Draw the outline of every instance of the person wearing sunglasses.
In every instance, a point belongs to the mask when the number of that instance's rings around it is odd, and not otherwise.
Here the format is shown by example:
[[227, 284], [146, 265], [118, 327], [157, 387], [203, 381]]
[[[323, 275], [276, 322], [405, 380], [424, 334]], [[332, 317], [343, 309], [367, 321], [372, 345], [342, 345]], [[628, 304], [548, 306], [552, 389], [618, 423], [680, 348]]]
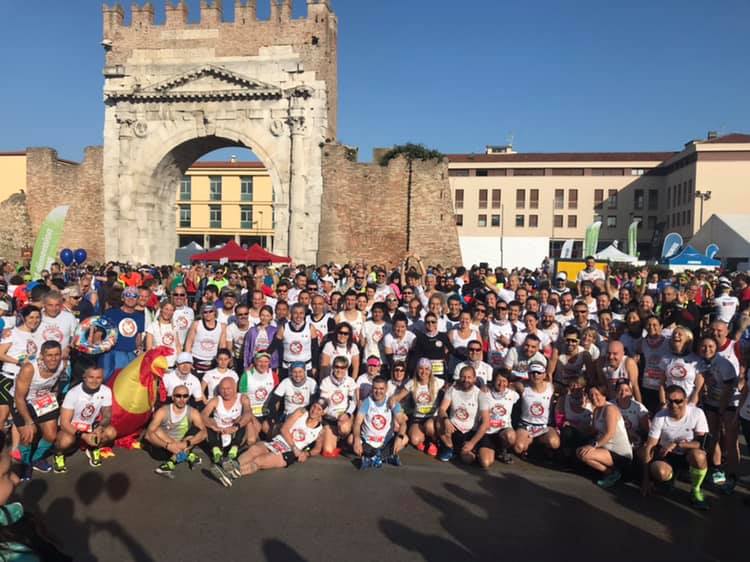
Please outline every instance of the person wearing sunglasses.
[[502, 367], [509, 348], [512, 346], [512, 341], [515, 329], [508, 318], [508, 304], [503, 301], [498, 301], [494, 309], [494, 313], [487, 325], [488, 351], [487, 361], [495, 368]]
[[590, 355], [580, 344], [580, 338], [578, 330], [573, 326], [569, 326], [564, 329], [561, 345], [554, 348], [549, 364], [548, 372], [552, 375], [554, 383], [560, 392], [564, 391], [572, 380], [576, 380], [579, 376], [584, 376], [588, 384], [594, 384], [596, 373], [595, 365]]
[[480, 411], [479, 404], [480, 391], [476, 384], [476, 373], [472, 366], [464, 366], [460, 373], [458, 382], [444, 393], [438, 412], [438, 434], [443, 447], [437, 459], [446, 463], [458, 455], [463, 463], [470, 464], [476, 460], [476, 448], [489, 426], [489, 410]]
[[463, 361], [457, 364], [453, 372], [453, 380], [458, 381], [460, 373], [464, 366], [470, 366], [474, 368], [476, 375], [477, 384], [482, 388], [486, 385], [491, 383], [493, 376], [493, 367], [489, 364], [483, 361], [483, 348], [480, 340], [477, 339], [469, 341], [465, 349], [468, 357]]
[[389, 365], [395, 366], [397, 362], [408, 363], [410, 353], [414, 346], [416, 339], [415, 334], [407, 330], [407, 320], [403, 314], [399, 312], [395, 318], [392, 325], [392, 332], [385, 335], [384, 344], [384, 350], [386, 359]]
[[200, 380], [204, 373], [213, 368], [216, 355], [219, 348], [226, 348], [226, 325], [218, 322], [216, 309], [213, 304], [204, 304], [201, 308], [201, 317], [194, 322], [188, 334], [185, 346], [185, 351], [192, 353], [194, 364], [194, 372]]
[[179, 385], [173, 388], [170, 403], [164, 405], [155, 412], [144, 436], [145, 448], [153, 458], [161, 463], [155, 470], [156, 473], [170, 479], [174, 479], [176, 466], [183, 462], [187, 462], [190, 469], [202, 463], [199, 455], [193, 451], [194, 447], [207, 439], [207, 431], [202, 417], [198, 410], [189, 405], [191, 394], [187, 386]]
[[162, 346], [170, 348], [173, 352], [166, 357], [169, 370], [174, 367], [176, 357], [182, 350], [182, 345], [173, 321], [174, 317], [174, 306], [170, 301], [165, 301], [161, 306], [156, 319], [147, 327], [145, 337], [145, 347], [146, 351]]
[[370, 394], [360, 404], [355, 418], [352, 432], [353, 438], [353, 452], [360, 457], [360, 470], [365, 470], [369, 468], [380, 468], [384, 462], [397, 466], [401, 465], [399, 453], [408, 443], [406, 435], [406, 418], [399, 403], [390, 404], [386, 398], [387, 388], [387, 380], [379, 374], [372, 379]]
[[307, 408], [311, 401], [318, 391], [318, 384], [312, 377], [308, 376], [304, 363], [292, 363], [290, 367], [290, 376], [280, 382], [273, 391], [272, 398], [272, 403], [269, 404], [269, 408], [277, 421], [282, 423], [299, 408]]
[[425, 358], [431, 360], [432, 366], [433, 374], [442, 379], [446, 379], [446, 361], [454, 349], [445, 331], [439, 331], [439, 320], [437, 316], [434, 312], [429, 312], [425, 315], [424, 322], [424, 331], [417, 331], [416, 338], [412, 357], [417, 358]]
[[363, 349], [363, 353], [365, 357], [376, 356], [382, 364], [385, 357], [385, 336], [391, 332], [391, 325], [385, 321], [386, 306], [381, 302], [376, 302], [372, 305], [371, 314], [371, 318], [364, 323], [361, 334], [362, 337], [361, 342]]
[[666, 406], [655, 415], [645, 444], [639, 454], [643, 467], [642, 493], [646, 495], [650, 493], [654, 482], [674, 484], [676, 472], [689, 469], [691, 485], [691, 504], [699, 510], [708, 509], [701, 487], [708, 471], [708, 462], [703, 442], [708, 432], [708, 423], [703, 411], [689, 402], [685, 389], [676, 385], [670, 385], [665, 390]]
[[349, 437], [352, 430], [352, 418], [357, 405], [356, 396], [356, 382], [349, 374], [349, 362], [346, 356], [338, 356], [333, 359], [331, 367], [331, 373], [322, 379], [320, 385], [320, 397], [325, 399], [328, 405], [325, 411], [324, 422], [322, 455], [326, 457], [338, 457], [342, 451], [339, 445], [350, 441]]
[[249, 307], [244, 304], [238, 304], [235, 308], [233, 319], [226, 327], [226, 342], [230, 347], [235, 371], [242, 372], [244, 365], [243, 360], [244, 344], [247, 333], [250, 329], [249, 312]]
[[533, 442], [537, 441], [551, 452], [560, 448], [560, 438], [558, 430], [550, 425], [552, 421], [552, 400], [554, 392], [554, 385], [546, 379], [546, 364], [538, 361], [531, 361], [528, 366], [528, 381], [524, 383], [522, 387], [520, 405], [521, 409], [520, 420], [516, 432], [515, 453], [520, 456], [525, 455]]
[[321, 376], [326, 376], [331, 369], [332, 364], [335, 357], [344, 357], [347, 361], [349, 368], [349, 372], [352, 377], [358, 377], [360, 368], [360, 354], [358, 346], [354, 343], [353, 329], [351, 325], [346, 322], [337, 324], [332, 339], [325, 343], [322, 350], [320, 363], [321, 369]]
[[175, 329], [178, 335], [181, 345], [184, 346], [188, 332], [195, 319], [195, 314], [191, 306], [188, 305], [188, 294], [185, 286], [180, 284], [175, 287], [172, 293], [172, 302], [174, 305], [174, 312], [172, 320]]
[[494, 462], [496, 457], [503, 463], [508, 464], [512, 463], [512, 458], [508, 452], [515, 443], [516, 437], [515, 432], [511, 424], [511, 411], [520, 398], [519, 394], [509, 387], [509, 379], [506, 371], [498, 370], [495, 374], [487, 391], [479, 394], [479, 410], [489, 412], [489, 425], [484, 435], [478, 443], [478, 461], [482, 468], [489, 468]]

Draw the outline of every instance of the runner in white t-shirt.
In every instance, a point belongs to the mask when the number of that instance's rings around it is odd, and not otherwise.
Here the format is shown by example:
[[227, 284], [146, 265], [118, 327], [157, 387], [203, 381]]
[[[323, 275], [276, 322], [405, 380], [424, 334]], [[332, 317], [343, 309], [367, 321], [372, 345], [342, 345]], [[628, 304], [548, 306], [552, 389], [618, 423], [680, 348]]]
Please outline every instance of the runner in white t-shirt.
[[642, 486], [642, 493], [650, 493], [652, 481], [665, 482], [673, 481], [676, 469], [689, 468], [691, 484], [691, 501], [694, 507], [703, 510], [708, 508], [701, 490], [701, 486], [708, 471], [707, 456], [703, 448], [703, 438], [708, 434], [708, 425], [705, 415], [701, 409], [689, 403], [684, 389], [676, 385], [669, 385], [665, 391], [667, 406], [655, 415], [648, 435], [648, 439], [641, 452], [641, 460], [644, 466]]
[[114, 442], [117, 435], [116, 429], [111, 425], [112, 409], [112, 390], [103, 384], [104, 375], [102, 369], [91, 366], [84, 371], [81, 383], [71, 388], [66, 395], [60, 410], [59, 427], [56, 438], [53, 468], [56, 473], [63, 473], [67, 471], [65, 460], [66, 453], [73, 453], [79, 443], [84, 446], [91, 466], [96, 468], [101, 466], [100, 447]]
[[147, 351], [156, 347], [163, 346], [170, 348], [173, 352], [166, 357], [169, 368], [173, 368], [176, 357], [182, 350], [182, 344], [179, 333], [173, 322], [174, 316], [174, 305], [169, 302], [164, 302], [160, 308], [159, 314], [155, 321], [151, 322], [146, 330], [146, 349]]
[[236, 371], [231, 368], [232, 364], [232, 357], [229, 349], [219, 349], [216, 357], [217, 367], [206, 372], [203, 377], [201, 384], [202, 389], [207, 401], [217, 395], [217, 389], [221, 380], [227, 377], [232, 378], [237, 384], [239, 380], [239, 376]]
[[438, 419], [439, 423], [438, 432], [443, 445], [443, 449], [438, 458], [444, 462], [450, 461], [455, 455], [460, 455], [461, 461], [469, 465], [476, 460], [476, 448], [482, 438], [489, 427], [489, 410], [479, 411], [479, 399], [480, 391], [476, 384], [476, 373], [472, 366], [466, 366], [461, 370], [459, 381], [445, 392], [439, 408]]
[[317, 393], [318, 383], [306, 374], [305, 367], [303, 363], [294, 363], [290, 368], [290, 376], [280, 382], [273, 393], [277, 400], [283, 400], [282, 413], [282, 417], [287, 417], [300, 408], [306, 408], [310, 405], [312, 397]]
[[183, 385], [187, 387], [190, 392], [193, 405], [206, 402], [205, 401], [200, 381], [196, 376], [192, 374], [193, 362], [192, 355], [188, 352], [182, 352], [177, 356], [175, 369], [167, 372], [162, 378], [162, 383], [165, 388], [167, 396], [171, 396], [176, 386]]
[[479, 411], [489, 411], [489, 426], [485, 434], [480, 441], [478, 454], [480, 467], [488, 468], [494, 463], [496, 456], [505, 464], [510, 464], [512, 459], [508, 451], [515, 443], [516, 436], [511, 423], [511, 413], [514, 405], [520, 398], [519, 394], [509, 386], [509, 379], [503, 371], [498, 371], [494, 376], [486, 392], [480, 393], [479, 402]]

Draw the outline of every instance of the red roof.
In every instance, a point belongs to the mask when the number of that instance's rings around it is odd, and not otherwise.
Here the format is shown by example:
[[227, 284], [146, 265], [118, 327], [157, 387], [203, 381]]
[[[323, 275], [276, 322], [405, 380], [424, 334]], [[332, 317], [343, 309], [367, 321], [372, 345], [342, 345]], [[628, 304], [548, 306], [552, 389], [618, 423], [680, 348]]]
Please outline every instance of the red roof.
[[646, 161], [661, 162], [674, 156], [678, 152], [598, 152], [588, 153], [583, 152], [579, 153], [509, 153], [487, 154], [453, 154], [445, 155], [450, 163], [505, 163], [566, 162], [583, 162], [587, 161], [606, 162], [635, 161]]
[[271, 253], [262, 248], [259, 244], [255, 244], [246, 251], [233, 240], [231, 240], [222, 247], [211, 251], [190, 256], [191, 261], [198, 261], [217, 262], [225, 259], [231, 262], [278, 263], [291, 261], [290, 257], [279, 256]]
[[712, 143], [750, 143], [750, 135], [741, 133], [730, 133], [705, 142]]
[[292, 260], [288, 257], [275, 255], [269, 252], [256, 243], [251, 246], [246, 252], [246, 261], [256, 263], [286, 263]]

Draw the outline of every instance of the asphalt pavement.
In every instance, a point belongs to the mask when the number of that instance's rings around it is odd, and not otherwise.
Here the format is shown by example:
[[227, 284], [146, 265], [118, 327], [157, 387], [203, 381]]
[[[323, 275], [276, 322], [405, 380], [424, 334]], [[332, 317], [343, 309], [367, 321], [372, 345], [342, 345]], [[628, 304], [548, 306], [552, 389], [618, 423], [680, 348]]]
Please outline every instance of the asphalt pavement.
[[209, 477], [207, 459], [192, 472], [181, 464], [173, 481], [152, 473], [156, 465], [145, 452], [120, 450], [99, 469], [92, 469], [80, 452], [68, 461], [68, 474], [39, 474], [16, 490], [25, 507], [40, 514], [64, 550], [80, 561], [297, 561], [518, 560], [575, 560], [628, 561], [747, 560], [747, 536], [742, 534], [750, 518], [750, 509], [741, 502], [748, 492], [742, 485], [731, 497], [706, 494], [713, 509], [705, 514], [689, 507], [684, 483], [673, 494], [642, 498], [636, 486], [624, 483], [609, 491], [601, 490], [586, 476], [545, 468], [517, 460], [512, 466], [496, 465], [488, 471], [437, 461], [411, 449], [402, 454], [403, 466], [359, 472], [349, 458], [316, 459], [287, 469], [266, 471], [237, 481], [227, 490]]

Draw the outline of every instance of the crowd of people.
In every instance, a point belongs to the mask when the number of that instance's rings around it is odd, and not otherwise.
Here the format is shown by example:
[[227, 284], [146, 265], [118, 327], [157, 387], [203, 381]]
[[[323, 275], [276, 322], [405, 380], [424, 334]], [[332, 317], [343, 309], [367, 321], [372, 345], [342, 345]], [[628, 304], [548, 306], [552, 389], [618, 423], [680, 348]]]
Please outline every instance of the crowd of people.
[[[314, 456], [356, 455], [360, 470], [401, 465], [401, 453], [407, 446], [443, 462], [453, 461], [486, 467], [520, 458], [597, 473], [596, 484], [608, 489], [624, 478], [639, 482], [643, 493], [672, 486], [682, 474], [689, 480], [692, 506], [707, 510], [703, 481], [729, 495], [738, 483], [741, 432], [750, 443], [750, 399], [744, 371], [750, 351], [750, 287], [745, 273], [700, 271], [675, 274], [655, 268], [611, 269], [589, 258], [576, 278], [550, 271], [546, 263], [538, 270], [428, 266], [411, 254], [394, 268], [359, 264], [281, 267], [216, 265], [141, 267], [113, 263], [70, 270], [56, 264], [37, 281], [6, 263], [0, 286], [0, 310], [4, 327], [0, 348], [0, 423], [6, 424], [6, 440], [24, 481], [35, 471], [66, 473], [68, 456], [84, 449], [92, 468], [102, 465], [102, 448], [113, 443], [118, 434], [112, 424], [113, 393], [106, 381], [140, 354], [164, 347], [168, 369], [159, 382], [163, 391], [139, 440], [156, 462], [155, 473], [173, 479], [181, 464], [191, 468], [207, 460], [213, 477], [225, 487], [260, 470], [288, 467]], [[98, 355], [88, 355], [71, 346], [79, 322], [96, 315], [118, 330], [114, 347]]]

